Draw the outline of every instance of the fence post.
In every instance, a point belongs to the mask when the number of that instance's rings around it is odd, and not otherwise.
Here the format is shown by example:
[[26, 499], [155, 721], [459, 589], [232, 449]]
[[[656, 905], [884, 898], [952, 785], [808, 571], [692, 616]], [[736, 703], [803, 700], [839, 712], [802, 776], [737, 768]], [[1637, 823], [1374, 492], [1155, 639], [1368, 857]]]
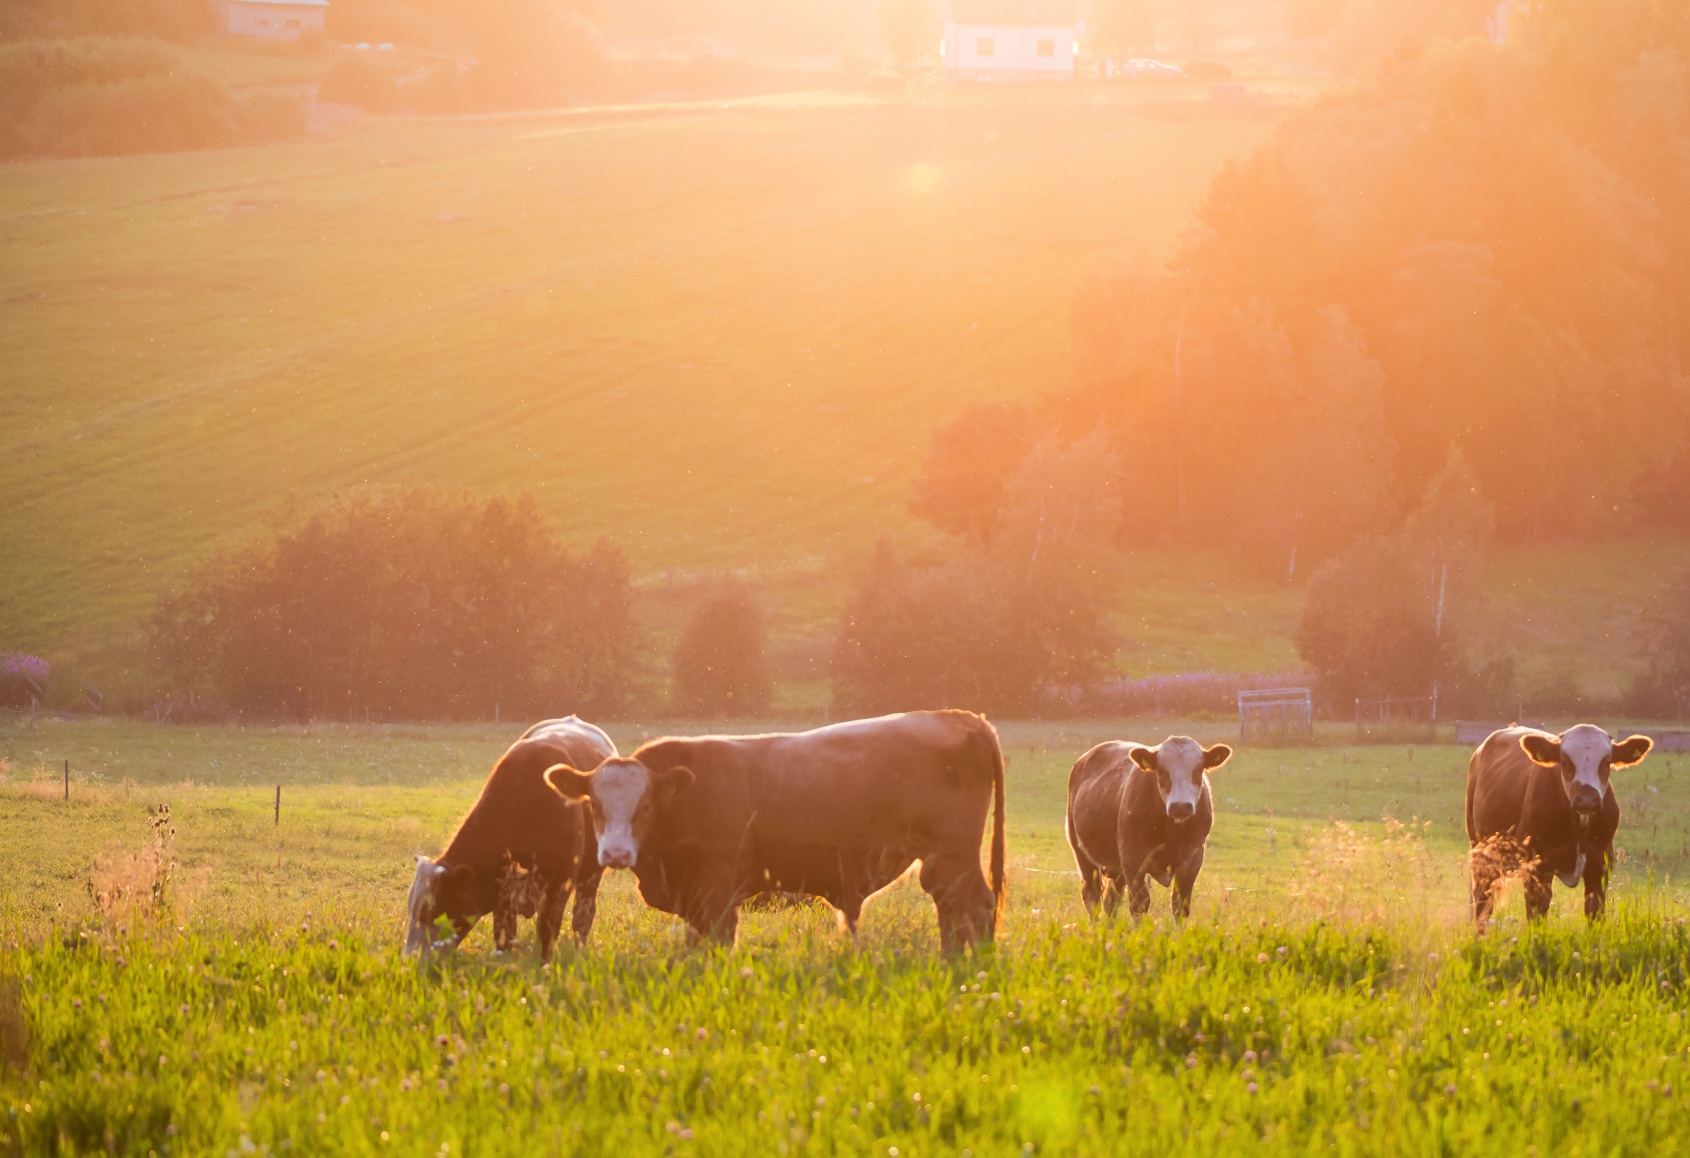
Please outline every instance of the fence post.
[[281, 797], [281, 786], [278, 784], [275, 789], [274, 820], [275, 827], [279, 827], [279, 817]]
[[69, 801], [70, 773], [68, 758], [64, 762], [64, 800]]

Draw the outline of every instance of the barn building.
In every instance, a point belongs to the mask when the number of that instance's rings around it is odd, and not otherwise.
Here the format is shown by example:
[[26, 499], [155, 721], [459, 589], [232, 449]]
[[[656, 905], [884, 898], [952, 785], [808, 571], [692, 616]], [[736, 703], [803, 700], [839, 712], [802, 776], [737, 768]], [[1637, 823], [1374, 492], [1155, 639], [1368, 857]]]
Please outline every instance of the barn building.
[[972, 82], [1072, 81], [1084, 27], [1079, 0], [951, 0], [945, 14], [941, 52], [944, 77], [949, 83]]
[[296, 41], [307, 32], [323, 33], [325, 29], [325, 15], [330, 0], [224, 0], [225, 31], [231, 35], [241, 35], [281, 41]]

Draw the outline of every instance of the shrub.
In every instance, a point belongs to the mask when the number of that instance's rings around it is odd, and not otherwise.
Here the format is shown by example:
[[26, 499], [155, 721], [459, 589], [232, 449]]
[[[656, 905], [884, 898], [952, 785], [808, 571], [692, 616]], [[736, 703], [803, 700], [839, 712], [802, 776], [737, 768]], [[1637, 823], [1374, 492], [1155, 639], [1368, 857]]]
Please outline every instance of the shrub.
[[176, 151], [268, 141], [297, 135], [305, 129], [304, 111], [296, 99], [278, 94], [263, 94], [239, 101], [210, 79], [184, 72], [172, 53], [154, 42], [83, 38], [69, 41], [28, 41], [0, 47], [0, 156], [74, 156]]
[[587, 17], [547, 0], [492, 0], [465, 10], [474, 14], [464, 32], [477, 60], [467, 78], [480, 106], [499, 109], [541, 108], [565, 104], [575, 98], [595, 94], [605, 89], [609, 69], [598, 31]]
[[321, 101], [355, 106], [371, 113], [386, 113], [396, 111], [401, 105], [399, 88], [391, 71], [361, 53], [342, 56], [327, 70], [319, 86], [317, 98]]
[[415, 79], [400, 85], [399, 93], [407, 108], [414, 112], [427, 115], [455, 114], [469, 111], [473, 106], [473, 95], [463, 69], [455, 62], [446, 62], [433, 67]]
[[39, 657], [16, 651], [0, 651], [0, 708], [27, 709], [33, 700], [39, 701], [44, 695], [49, 671], [49, 663]]
[[1433, 481], [1419, 507], [1397, 532], [1366, 538], [1320, 570], [1311, 581], [1296, 639], [1299, 653], [1319, 674], [1319, 688], [1328, 707], [1344, 708], [1356, 698], [1432, 695], [1435, 684], [1468, 679], [1458, 646], [1461, 617], [1472, 599], [1478, 547], [1489, 536], [1489, 508], [1480, 500], [1465, 462], [1455, 452]]
[[1034, 712], [1047, 702], [1047, 688], [1090, 684], [1113, 647], [1105, 610], [1115, 574], [1113, 539], [1120, 512], [1119, 465], [1100, 433], [1074, 443], [1047, 442], [1031, 451], [1005, 487], [1001, 522], [989, 545], [972, 538], [957, 540], [952, 554], [922, 566], [899, 561], [888, 541], [881, 541], [865, 578], [847, 608], [838, 636], [833, 669], [833, 694], [839, 711], [862, 713], [954, 706], [997, 712]]
[[1627, 712], [1660, 719], [1690, 717], [1690, 573], [1671, 584], [1650, 616], [1651, 644], [1647, 669], [1634, 677], [1625, 693], [1624, 705]]
[[985, 544], [1002, 521], [1007, 480], [1031, 450], [1039, 432], [1030, 409], [1019, 403], [976, 404], [933, 434], [930, 447], [911, 492], [910, 509], [942, 530], [973, 537]]
[[483, 718], [493, 715], [619, 714], [631, 693], [636, 660], [629, 574], [621, 553], [605, 541], [577, 554], [558, 542], [531, 499], [442, 497], [421, 488], [341, 497], [304, 519], [286, 512], [274, 537], [222, 554], [193, 573], [182, 591], [161, 600], [151, 625], [155, 656], [177, 689], [208, 690], [237, 710], [264, 716], [371, 715], [383, 718]]
[[676, 648], [673, 661], [677, 708], [684, 714], [694, 716], [752, 716], [766, 712], [772, 699], [773, 684], [767, 659], [764, 616], [751, 592], [742, 585], [731, 585], [704, 603], [695, 613]]

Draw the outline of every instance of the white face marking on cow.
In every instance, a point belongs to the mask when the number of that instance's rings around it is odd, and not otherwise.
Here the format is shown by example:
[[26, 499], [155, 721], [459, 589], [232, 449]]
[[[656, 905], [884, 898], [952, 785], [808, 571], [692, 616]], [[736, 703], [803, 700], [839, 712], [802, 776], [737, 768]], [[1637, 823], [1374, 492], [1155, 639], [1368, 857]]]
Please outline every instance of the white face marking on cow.
[[[1562, 767], [1562, 785], [1572, 806], [1583, 813], [1582, 819], [1587, 823], [1588, 817], [1600, 804], [1604, 796], [1605, 786], [1601, 773], [1603, 764], [1612, 754], [1612, 739], [1604, 730], [1593, 725], [1581, 724], [1567, 730], [1560, 736], [1560, 749], [1565, 762]], [[1566, 763], [1571, 763], [1572, 775], [1567, 776]], [[1581, 810], [1581, 803], [1589, 807]]]
[[1188, 737], [1170, 737], [1156, 749], [1158, 765], [1167, 777], [1158, 776], [1158, 784], [1168, 816], [1175, 821], [1185, 821], [1195, 814], [1203, 784], [1203, 749], [1195, 740]]
[[651, 786], [651, 777], [643, 765], [633, 760], [605, 762], [592, 776], [592, 792], [598, 829], [598, 859], [603, 867], [632, 868], [638, 857], [638, 840], [634, 830], [635, 817]]
[[426, 953], [432, 945], [431, 925], [435, 886], [448, 870], [420, 853], [416, 858], [416, 868], [407, 899], [408, 927], [405, 954]]

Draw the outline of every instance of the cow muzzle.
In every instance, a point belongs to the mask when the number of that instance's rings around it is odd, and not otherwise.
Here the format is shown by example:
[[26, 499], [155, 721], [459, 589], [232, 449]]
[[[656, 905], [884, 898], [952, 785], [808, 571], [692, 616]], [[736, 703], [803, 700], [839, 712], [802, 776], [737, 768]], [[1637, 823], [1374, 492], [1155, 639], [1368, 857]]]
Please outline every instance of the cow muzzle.
[[632, 868], [636, 859], [636, 854], [634, 850], [621, 846], [601, 847], [599, 851], [599, 863], [605, 868]]
[[1591, 818], [1600, 810], [1601, 798], [1593, 793], [1584, 792], [1577, 794], [1571, 803], [1573, 813], [1581, 824], [1588, 824]]
[[1185, 802], [1174, 802], [1167, 805], [1167, 814], [1174, 822], [1183, 822], [1188, 820], [1194, 815], [1195, 809], [1191, 803]]

